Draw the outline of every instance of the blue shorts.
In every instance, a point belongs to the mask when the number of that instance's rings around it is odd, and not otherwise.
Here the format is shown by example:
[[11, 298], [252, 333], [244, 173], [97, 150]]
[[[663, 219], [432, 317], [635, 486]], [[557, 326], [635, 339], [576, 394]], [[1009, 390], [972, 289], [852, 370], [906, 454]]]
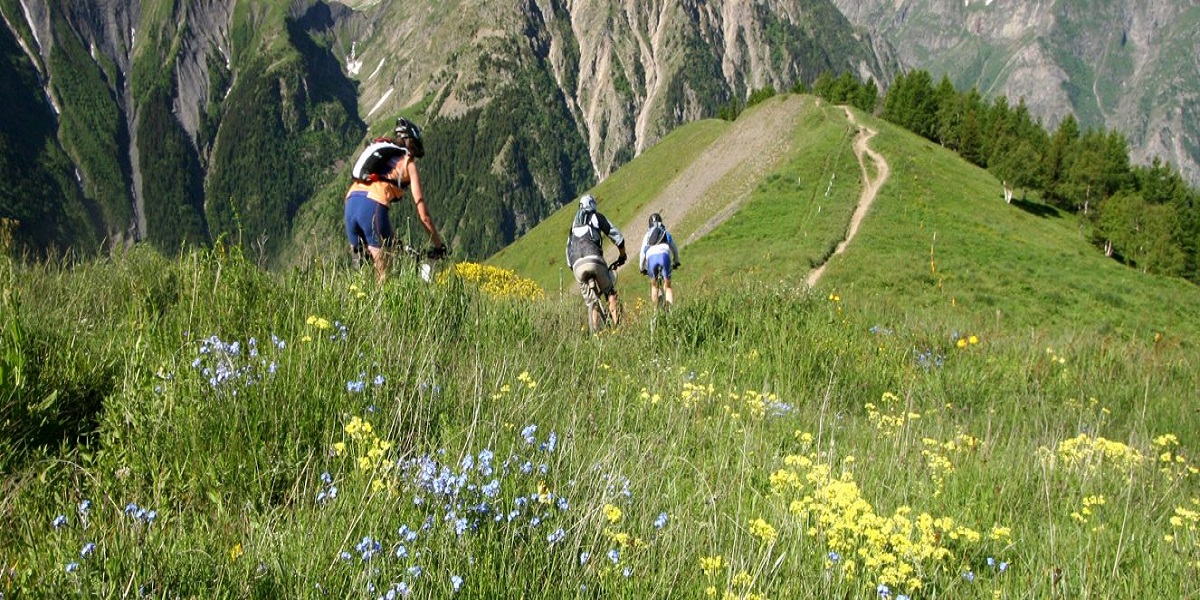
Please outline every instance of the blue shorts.
[[669, 280], [671, 276], [671, 269], [670, 252], [665, 253], [658, 253], [652, 254], [647, 257], [647, 274], [652, 279], [657, 276], [657, 270], [661, 270], [661, 275], [664, 280]]
[[394, 232], [388, 214], [389, 208], [369, 198], [366, 191], [355, 191], [348, 196], [345, 205], [345, 225], [347, 238], [352, 247], [359, 247], [364, 240], [369, 247], [380, 248], [393, 240]]

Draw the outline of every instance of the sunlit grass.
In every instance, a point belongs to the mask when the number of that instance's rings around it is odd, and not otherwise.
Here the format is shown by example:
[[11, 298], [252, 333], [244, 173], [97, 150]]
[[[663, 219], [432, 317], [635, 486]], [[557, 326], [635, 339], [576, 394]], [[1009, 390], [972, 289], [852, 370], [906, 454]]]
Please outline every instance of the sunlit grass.
[[[4, 266], [5, 328], [18, 322], [24, 334], [18, 346], [5, 337], [6, 370], [18, 352], [43, 365], [18, 387], [5, 370], [5, 405], [22, 426], [6, 424], [0, 588], [6, 596], [122, 595], [271, 597], [498, 596], [521, 588], [527, 597], [618, 596], [755, 597], [1003, 597], [1184, 595], [1200, 556], [1192, 395], [1197, 387], [1195, 356], [1186, 346], [1013, 329], [958, 330], [954, 315], [880, 324], [869, 302], [850, 293], [811, 295], [804, 287], [756, 285], [697, 297], [667, 313], [631, 309], [628, 324], [607, 336], [586, 336], [577, 299], [498, 297], [453, 274], [432, 286], [403, 271], [379, 287], [370, 274], [320, 270], [269, 276], [238, 256], [212, 251], [167, 261], [136, 253], [73, 268]], [[35, 417], [62, 412], [83, 416], [84, 427], [43, 427]]]

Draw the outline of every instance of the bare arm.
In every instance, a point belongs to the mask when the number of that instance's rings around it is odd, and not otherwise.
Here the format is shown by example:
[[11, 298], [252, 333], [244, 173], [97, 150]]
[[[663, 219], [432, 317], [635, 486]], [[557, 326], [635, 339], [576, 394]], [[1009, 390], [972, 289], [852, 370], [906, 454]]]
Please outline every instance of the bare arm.
[[443, 246], [443, 242], [435, 227], [427, 207], [423, 194], [415, 161], [410, 159], [405, 167], [408, 175], [409, 187], [416, 210], [420, 221], [430, 236], [431, 242], [435, 247]]

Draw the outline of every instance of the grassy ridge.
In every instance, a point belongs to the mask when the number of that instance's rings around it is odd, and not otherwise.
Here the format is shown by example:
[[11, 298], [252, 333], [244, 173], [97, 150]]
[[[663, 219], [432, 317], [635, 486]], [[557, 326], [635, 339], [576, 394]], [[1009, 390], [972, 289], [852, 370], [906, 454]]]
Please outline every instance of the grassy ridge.
[[845, 255], [830, 262], [823, 286], [841, 291], [847, 302], [863, 303], [891, 318], [943, 312], [966, 328], [1028, 329], [1151, 339], [1157, 334], [1190, 346], [1197, 332], [1194, 316], [1200, 312], [1200, 295], [1195, 286], [1178, 279], [1147, 276], [1108, 260], [1087, 243], [1078, 221], [1032, 199], [1004, 204], [999, 184], [989, 173], [967, 166], [945, 150], [881, 121], [865, 118], [868, 125], [880, 131], [871, 144], [886, 157], [893, 172]]

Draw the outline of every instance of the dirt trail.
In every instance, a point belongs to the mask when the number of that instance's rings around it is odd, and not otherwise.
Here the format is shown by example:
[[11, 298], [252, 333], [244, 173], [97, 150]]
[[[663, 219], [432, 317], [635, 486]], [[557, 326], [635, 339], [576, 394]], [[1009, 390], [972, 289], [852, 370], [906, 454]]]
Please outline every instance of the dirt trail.
[[[864, 185], [858, 204], [853, 214], [846, 238], [838, 244], [832, 255], [821, 265], [808, 274], [807, 283], [810, 288], [814, 287], [820, 279], [829, 261], [835, 256], [842, 253], [856, 234], [859, 226], [874, 200], [880, 187], [885, 183], [890, 174], [889, 166], [882, 156], [868, 147], [868, 142], [878, 132], [858, 124], [853, 114], [848, 108], [844, 108], [846, 114], [851, 123], [859, 127], [859, 132], [855, 139], [853, 148], [861, 168]], [[877, 174], [873, 179], [864, 160], [864, 153], [874, 163]]]
[[[803, 112], [797, 105], [813, 101], [800, 96], [767, 100], [751, 114], [742, 114], [737, 125], [722, 135], [666, 187], [659, 197], [644, 205], [629, 222], [620, 224], [634, 255], [638, 251], [648, 218], [654, 211], [659, 213], [682, 247], [700, 238], [731, 216], [750, 195], [754, 185], [767, 174], [777, 169], [792, 151], [792, 133], [798, 125]], [[702, 222], [700, 215], [714, 215]]]

